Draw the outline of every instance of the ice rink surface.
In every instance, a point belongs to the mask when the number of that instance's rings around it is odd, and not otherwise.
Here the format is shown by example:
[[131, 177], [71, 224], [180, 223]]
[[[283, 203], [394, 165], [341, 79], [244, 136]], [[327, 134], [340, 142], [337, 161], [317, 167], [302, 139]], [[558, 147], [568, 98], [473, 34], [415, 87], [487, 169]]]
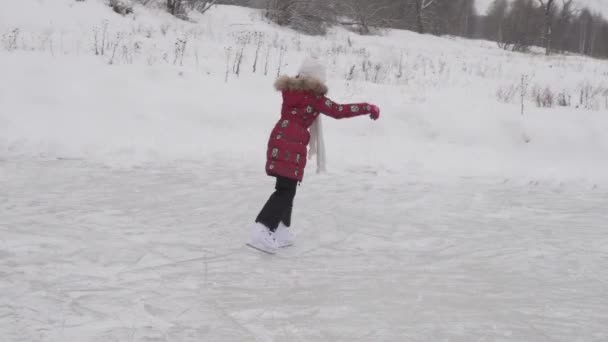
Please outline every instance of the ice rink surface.
[[293, 222], [299, 234], [297, 245], [272, 257], [244, 247], [248, 225], [272, 190], [272, 179], [246, 173], [234, 173], [221, 163], [113, 169], [77, 160], [10, 160], [0, 161], [0, 332], [3, 341], [461, 341], [608, 341], [608, 237], [607, 188], [591, 184], [521, 183], [496, 179], [465, 179], [434, 182], [354, 170], [343, 176], [312, 176], [299, 187]]

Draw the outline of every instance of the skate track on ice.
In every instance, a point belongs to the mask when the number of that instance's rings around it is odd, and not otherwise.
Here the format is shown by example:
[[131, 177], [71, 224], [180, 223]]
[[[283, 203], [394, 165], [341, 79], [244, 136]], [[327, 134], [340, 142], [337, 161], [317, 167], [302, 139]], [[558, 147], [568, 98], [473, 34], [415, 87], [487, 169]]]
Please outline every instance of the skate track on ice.
[[255, 215], [272, 189], [272, 180], [256, 173], [228, 173], [226, 164], [114, 169], [79, 161], [0, 160], [0, 334], [2, 341], [519, 341], [608, 341], [608, 279], [607, 188], [590, 184], [522, 183], [496, 179], [433, 182], [360, 171], [339, 176], [310, 176], [298, 190], [294, 218], [299, 234], [298, 245], [273, 257], [245, 248], [246, 225]]

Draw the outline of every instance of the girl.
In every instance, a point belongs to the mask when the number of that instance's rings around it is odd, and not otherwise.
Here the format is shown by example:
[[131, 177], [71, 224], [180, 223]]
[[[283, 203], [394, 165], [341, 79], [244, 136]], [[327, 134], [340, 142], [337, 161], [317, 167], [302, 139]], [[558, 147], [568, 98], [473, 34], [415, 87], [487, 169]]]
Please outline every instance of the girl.
[[305, 60], [296, 77], [281, 76], [275, 83], [275, 88], [282, 93], [283, 99], [281, 118], [272, 131], [269, 139], [267, 153], [266, 173], [276, 178], [275, 190], [257, 217], [252, 228], [249, 246], [273, 254], [280, 248], [289, 246], [294, 243], [295, 236], [290, 229], [292, 208], [297, 186], [302, 181], [307, 159], [307, 145], [311, 142], [311, 153], [316, 151], [319, 169], [323, 169], [323, 150], [319, 113], [338, 119], [348, 118], [369, 114], [372, 120], [377, 120], [380, 114], [379, 107], [367, 103], [347, 104], [336, 104], [325, 96], [328, 91], [325, 81], [325, 68], [318, 62], [312, 59]]

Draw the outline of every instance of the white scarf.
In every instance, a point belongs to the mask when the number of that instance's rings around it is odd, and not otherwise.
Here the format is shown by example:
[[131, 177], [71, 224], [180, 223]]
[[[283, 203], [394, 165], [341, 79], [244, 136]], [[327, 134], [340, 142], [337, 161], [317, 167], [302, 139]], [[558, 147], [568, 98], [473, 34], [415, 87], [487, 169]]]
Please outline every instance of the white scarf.
[[[326, 172], [326, 159], [325, 146], [323, 137], [323, 133], [321, 116], [318, 116], [310, 128], [310, 132], [311, 136], [309, 154], [309, 159], [316, 155], [317, 159], [317, 173]], [[326, 72], [325, 68], [318, 58], [312, 56], [305, 59], [302, 64], [299, 71], [299, 75], [303, 75], [316, 78], [322, 82], [326, 82]]]
[[326, 172], [326, 157], [325, 146], [323, 136], [323, 132], [321, 116], [318, 116], [316, 120], [313, 123], [310, 129], [310, 133], [311, 137], [309, 153], [309, 159], [316, 155], [317, 163], [317, 173]]

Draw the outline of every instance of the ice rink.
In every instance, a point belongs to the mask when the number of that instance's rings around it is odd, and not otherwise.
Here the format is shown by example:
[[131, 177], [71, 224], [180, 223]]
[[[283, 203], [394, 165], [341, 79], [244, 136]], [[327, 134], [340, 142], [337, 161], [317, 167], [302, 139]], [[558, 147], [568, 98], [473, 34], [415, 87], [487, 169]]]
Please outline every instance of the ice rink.
[[466, 179], [430, 182], [409, 176], [353, 171], [339, 178], [331, 175], [312, 176], [299, 188], [295, 206], [294, 225], [300, 235], [296, 245], [272, 257], [244, 247], [248, 225], [272, 190], [272, 178], [232, 172], [221, 162], [209, 165], [186, 163], [170, 166], [156, 165], [143, 168], [111, 168], [76, 160], [47, 160], [13, 159], [0, 162], [0, 333], [3, 341], [373, 341], [608, 341], [608, 279], [607, 188], [591, 184], [521, 183], [497, 179]]

